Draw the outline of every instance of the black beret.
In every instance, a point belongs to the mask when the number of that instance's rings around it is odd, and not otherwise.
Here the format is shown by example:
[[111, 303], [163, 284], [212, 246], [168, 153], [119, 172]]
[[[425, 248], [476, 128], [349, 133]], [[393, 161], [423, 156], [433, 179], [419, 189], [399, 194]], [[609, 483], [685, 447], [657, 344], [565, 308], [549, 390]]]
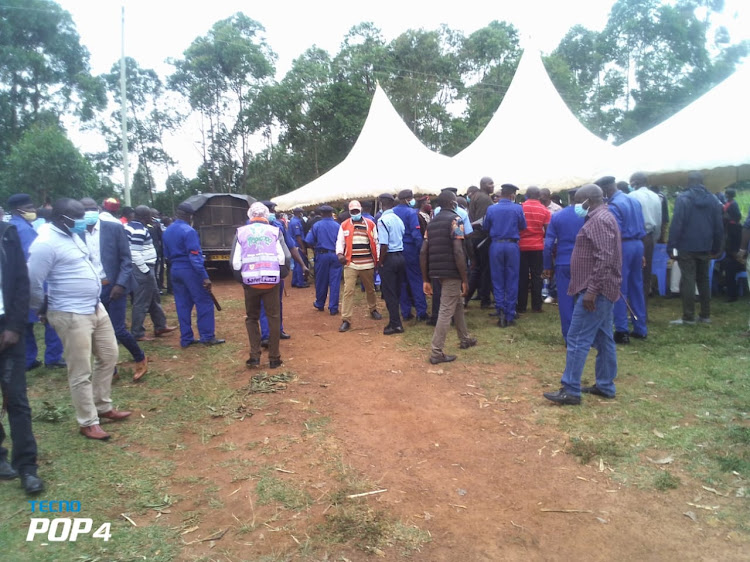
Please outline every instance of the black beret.
[[271, 201], [262, 201], [261, 203], [266, 206], [269, 210], [273, 210], [277, 205], [277, 204]]
[[518, 187], [512, 184], [508, 183], [501, 185], [501, 190], [505, 192], [516, 191], [520, 190], [519, 189]]
[[398, 194], [398, 198], [401, 199], [409, 199], [413, 198], [413, 193], [411, 189], [402, 189]]
[[384, 199], [394, 201], [395, 199], [393, 195], [389, 193], [384, 193], [378, 196], [379, 199]]
[[326, 212], [333, 212], [334, 210], [332, 206], [328, 205], [323, 205], [318, 208], [319, 212], [323, 213]]
[[616, 178], [612, 176], [605, 176], [601, 178], [600, 178], [594, 182], [597, 186], [602, 187], [616, 182]]
[[298, 207], [296, 207], [293, 209], [293, 213], [302, 212], [304, 212], [302, 208]]
[[193, 208], [189, 203], [185, 202], [178, 204], [177, 210], [178, 210], [184, 213], [191, 214], [191, 215], [195, 213], [194, 209]]
[[8, 205], [9, 211], [26, 205], [33, 204], [31, 198], [28, 194], [20, 193], [11, 196], [8, 200]]
[[458, 191], [458, 188], [452, 187], [446, 187], [448, 188], [444, 188], [443, 191], [450, 191], [457, 195]]

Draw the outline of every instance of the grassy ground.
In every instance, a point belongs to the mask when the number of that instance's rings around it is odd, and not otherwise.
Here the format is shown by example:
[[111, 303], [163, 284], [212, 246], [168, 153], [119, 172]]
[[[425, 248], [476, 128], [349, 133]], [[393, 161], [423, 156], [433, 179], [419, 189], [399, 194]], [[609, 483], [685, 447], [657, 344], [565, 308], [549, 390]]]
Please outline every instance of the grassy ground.
[[[458, 354], [462, 361], [486, 365], [483, 387], [489, 400], [529, 391], [539, 397], [539, 407], [534, 410], [536, 423], [556, 426], [569, 435], [569, 451], [579, 456], [582, 462], [603, 462], [615, 469], [614, 476], [624, 483], [658, 491], [680, 487], [683, 479], [693, 479], [730, 497], [746, 494], [739, 478], [750, 474], [750, 340], [739, 334], [747, 328], [750, 311], [747, 297], [729, 305], [720, 296], [712, 300], [713, 325], [669, 326], [669, 320], [681, 317], [680, 299], [666, 300], [657, 297], [649, 302], [649, 335], [646, 341], [633, 340], [629, 346], [618, 346], [617, 400], [608, 401], [586, 396], [581, 407], [554, 407], [541, 397], [542, 392], [559, 388], [559, 380], [565, 364], [565, 353], [555, 306], [546, 305], [544, 314], [525, 314], [515, 328], [499, 329], [475, 301], [466, 321], [472, 334], [479, 339], [479, 345], [469, 353], [458, 350], [454, 334], [449, 334], [446, 352]], [[432, 332], [424, 329], [407, 329], [404, 344], [428, 350]], [[730, 524], [749, 533], [746, 505], [738, 504], [724, 516]], [[512, 376], [497, 377], [492, 372], [492, 365], [497, 362], [511, 365]], [[594, 383], [592, 350], [584, 375], [584, 381]], [[593, 400], [604, 407], [587, 407]]]

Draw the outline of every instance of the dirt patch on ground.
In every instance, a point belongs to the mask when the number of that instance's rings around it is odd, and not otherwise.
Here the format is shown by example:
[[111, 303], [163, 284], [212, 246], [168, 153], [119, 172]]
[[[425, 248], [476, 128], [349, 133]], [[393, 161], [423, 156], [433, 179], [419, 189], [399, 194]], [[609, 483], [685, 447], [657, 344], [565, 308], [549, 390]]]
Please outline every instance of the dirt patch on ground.
[[[381, 335], [385, 321], [371, 321], [362, 306], [356, 307], [352, 332], [337, 333], [341, 318], [313, 310], [313, 289], [291, 289], [284, 301], [285, 327], [293, 339], [281, 342], [285, 370], [297, 376], [282, 392], [250, 395], [246, 388], [254, 371], [244, 369], [247, 347], [243, 315], [236, 306], [217, 315], [217, 335], [242, 344], [228, 361], [216, 362], [215, 377], [236, 391], [233, 411], [220, 412], [199, 430], [186, 433], [171, 455], [177, 467], [170, 479], [170, 494], [177, 499], [160, 521], [182, 529], [183, 559], [241, 560], [302, 558], [358, 561], [378, 554], [392, 560], [406, 554], [415, 560], [747, 560], [745, 539], [703, 519], [702, 510], [686, 504], [729, 501], [719, 497], [697, 501], [686, 487], [667, 493], [646, 492], [618, 484], [612, 468], [595, 460], [584, 466], [565, 450], [569, 440], [552, 427], [535, 424], [534, 410], [546, 407], [537, 382], [499, 364], [488, 368], [459, 362], [433, 367], [426, 361], [427, 350], [401, 350], [397, 337]], [[330, 517], [350, 505], [384, 513], [420, 538], [369, 549], [333, 542], [321, 544], [317, 537], [330, 535]], [[484, 382], [513, 374], [518, 391], [512, 396], [490, 395]], [[214, 291], [221, 302], [242, 299], [241, 287], [229, 281], [218, 281]], [[387, 490], [360, 499], [345, 499], [343, 494]], [[592, 414], [605, 405], [590, 399], [586, 406]], [[695, 511], [697, 523], [684, 514]]]

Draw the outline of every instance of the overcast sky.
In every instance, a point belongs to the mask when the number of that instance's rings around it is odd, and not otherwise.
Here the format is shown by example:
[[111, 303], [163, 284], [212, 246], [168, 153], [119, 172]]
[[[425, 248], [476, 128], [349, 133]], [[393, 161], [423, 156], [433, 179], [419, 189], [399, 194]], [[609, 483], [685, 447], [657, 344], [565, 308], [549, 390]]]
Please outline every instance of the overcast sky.
[[[435, 30], [443, 23], [467, 35], [496, 19], [513, 23], [522, 33], [522, 46], [528, 37], [545, 53], [554, 49], [571, 26], [581, 24], [596, 31], [603, 28], [614, 0], [430, 0], [383, 0], [371, 2], [319, 0], [315, 2], [296, 0], [209, 0], [205, 2], [191, 2], [182, 0], [57, 0], [60, 5], [72, 15], [83, 44], [89, 49], [93, 74], [107, 73], [119, 59], [121, 50], [121, 8], [125, 6], [125, 52], [143, 68], [154, 68], [163, 78], [174, 70], [165, 60], [180, 57], [194, 39], [207, 33], [214, 23], [239, 11], [261, 23], [265, 27], [267, 44], [278, 54], [277, 78], [281, 79], [293, 60], [314, 44], [335, 56], [347, 31], [359, 22], [372, 21], [382, 32], [387, 42], [409, 29]], [[729, 27], [733, 40], [750, 37], [750, 0], [727, 0], [722, 22]], [[200, 161], [194, 143], [198, 135], [193, 131], [182, 131], [178, 138], [169, 143], [186, 176], [192, 177]], [[71, 134], [84, 151], [95, 151], [92, 138], [79, 141]]]

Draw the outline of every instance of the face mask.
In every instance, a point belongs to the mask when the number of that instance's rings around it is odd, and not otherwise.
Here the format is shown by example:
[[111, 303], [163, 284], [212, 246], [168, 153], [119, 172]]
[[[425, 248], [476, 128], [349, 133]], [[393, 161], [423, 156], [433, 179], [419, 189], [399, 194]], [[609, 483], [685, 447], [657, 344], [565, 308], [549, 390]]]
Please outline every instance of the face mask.
[[416, 203], [416, 201], [413, 197], [408, 203], [410, 207], [415, 207]]
[[269, 213], [268, 218], [269, 223], [275, 221], [276, 219], [276, 217], [275, 213]]
[[20, 212], [22, 216], [26, 221], [31, 222], [35, 221], [37, 217], [37, 213], [34, 211], [20, 211]]
[[578, 217], [585, 218], [588, 214], [589, 209], [587, 208], [584, 209], [583, 204], [587, 202], [589, 201], [587, 200], [583, 203], [577, 204], [576, 203], [574, 208], [575, 212]]
[[467, 203], [471, 201], [471, 198], [467, 195], [466, 197]]
[[98, 220], [99, 215], [99, 211], [85, 211], [84, 216], [84, 220], [86, 225], [91, 226], [95, 225]]
[[[86, 224], [84, 218], [78, 219], [73, 219], [67, 216], [63, 215], [62, 216], [65, 220], [64, 224], [68, 229], [71, 234], [83, 234], [86, 230]], [[68, 221], [73, 222], [71, 226]]]
[[351, 218], [353, 221], [357, 221], [361, 220], [362, 216], [361, 212], [356, 214], [351, 214]]

